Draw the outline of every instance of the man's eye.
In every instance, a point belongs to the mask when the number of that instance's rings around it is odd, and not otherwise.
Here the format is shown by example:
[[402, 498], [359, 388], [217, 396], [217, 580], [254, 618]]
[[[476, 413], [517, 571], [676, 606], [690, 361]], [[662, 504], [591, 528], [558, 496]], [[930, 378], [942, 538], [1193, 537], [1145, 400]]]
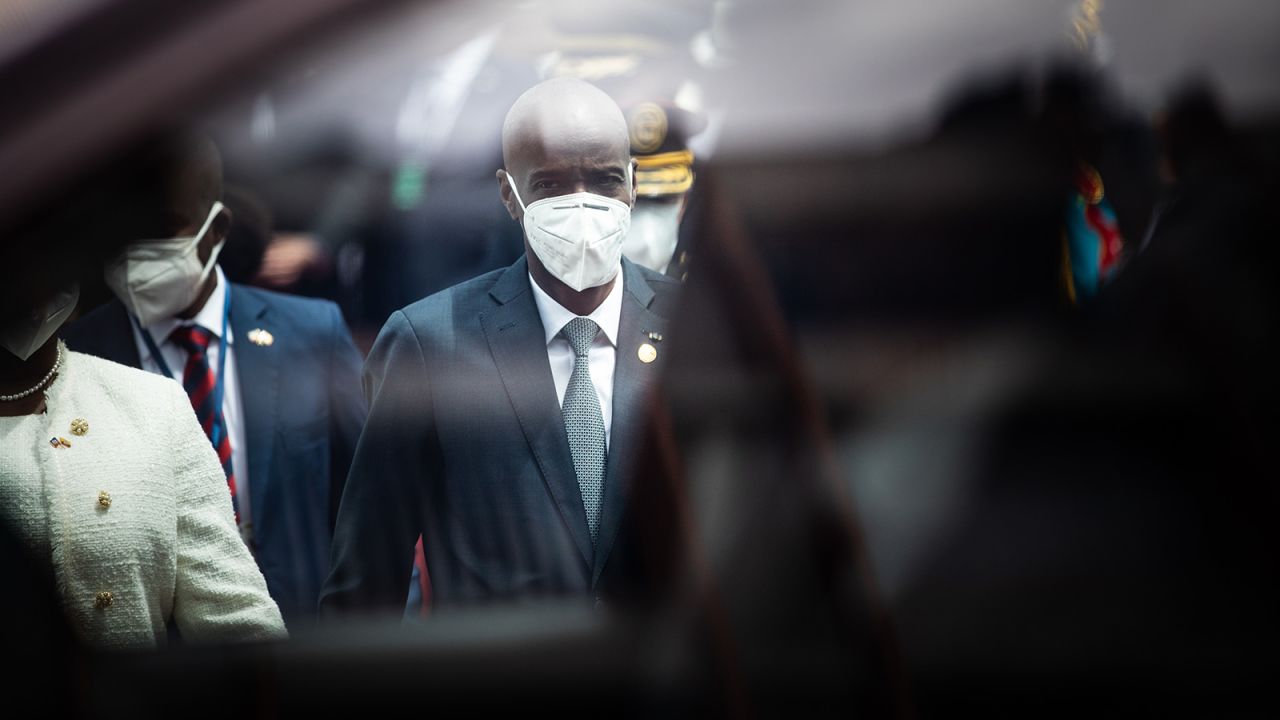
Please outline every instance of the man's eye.
[[534, 190], [552, 189], [556, 187], [557, 185], [556, 181], [552, 180], [539, 180], [534, 183]]

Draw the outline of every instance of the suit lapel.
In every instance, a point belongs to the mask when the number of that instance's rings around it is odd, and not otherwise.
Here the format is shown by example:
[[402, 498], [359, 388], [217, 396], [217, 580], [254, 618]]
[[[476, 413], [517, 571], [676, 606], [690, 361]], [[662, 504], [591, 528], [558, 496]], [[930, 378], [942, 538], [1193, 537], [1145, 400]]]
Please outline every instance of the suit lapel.
[[592, 579], [594, 587], [607, 561], [623, 517], [631, 482], [628, 471], [634, 464], [633, 456], [643, 418], [643, 404], [656, 373], [656, 363], [645, 363], [640, 360], [638, 350], [642, 344], [648, 343], [661, 350], [661, 343], [648, 337], [648, 333], [666, 334], [666, 320], [649, 310], [655, 293], [634, 265], [624, 261], [624, 295], [618, 334], [617, 358], [614, 377], [611, 440], [608, 454], [600, 529]]
[[526, 259], [522, 258], [501, 275], [489, 293], [500, 305], [481, 314], [480, 318], [490, 350], [525, 437], [541, 471], [543, 479], [587, 565], [591, 568], [594, 555], [588, 527], [547, 354], [544, 329], [528, 283]]
[[259, 511], [266, 496], [277, 419], [278, 375], [280, 361], [278, 345], [257, 345], [248, 341], [248, 332], [259, 327], [271, 331], [268, 306], [253, 294], [236, 284], [229, 284], [232, 295], [229, 321], [234, 342], [233, 349], [241, 402], [244, 413], [243, 422], [250, 481], [250, 502], [256, 518], [264, 517]]

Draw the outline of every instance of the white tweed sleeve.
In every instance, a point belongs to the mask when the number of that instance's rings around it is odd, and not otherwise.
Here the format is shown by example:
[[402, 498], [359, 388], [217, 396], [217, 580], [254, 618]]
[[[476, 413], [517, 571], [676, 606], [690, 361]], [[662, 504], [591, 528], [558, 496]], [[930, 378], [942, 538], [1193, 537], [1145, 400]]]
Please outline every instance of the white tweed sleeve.
[[288, 637], [278, 607], [268, 593], [264, 579], [236, 527], [226, 477], [212, 447], [198, 423], [187, 398], [175, 384], [171, 414], [166, 424], [172, 430], [171, 453], [174, 471], [177, 513], [176, 581], [173, 616], [182, 637], [189, 642], [213, 642], [264, 640]]

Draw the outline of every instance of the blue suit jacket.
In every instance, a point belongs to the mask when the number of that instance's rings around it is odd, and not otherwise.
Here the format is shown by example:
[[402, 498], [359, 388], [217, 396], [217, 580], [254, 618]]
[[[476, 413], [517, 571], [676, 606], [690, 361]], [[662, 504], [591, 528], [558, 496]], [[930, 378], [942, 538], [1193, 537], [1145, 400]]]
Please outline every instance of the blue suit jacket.
[[513, 265], [447, 289], [392, 314], [381, 332], [365, 366], [365, 384], [370, 410], [343, 497], [334, 539], [331, 574], [322, 593], [321, 614], [378, 611], [397, 613], [403, 610], [416, 537], [422, 533], [435, 607], [537, 597], [575, 595], [591, 596], [610, 562], [626, 506], [628, 466], [635, 447], [646, 389], [655, 378], [659, 363], [643, 364], [636, 353], [651, 333], [663, 334], [679, 283], [623, 260], [624, 287], [614, 382], [613, 414], [599, 540], [593, 548], [547, 355], [544, 331], [531, 290], [525, 257]]
[[[234, 353], [243, 408], [256, 557], [271, 593], [291, 628], [314, 620], [319, 590], [328, 571], [328, 555], [337, 506], [367, 409], [359, 387], [360, 357], [338, 308], [332, 303], [231, 284], [229, 324], [236, 339]], [[126, 309], [114, 299], [69, 326], [62, 335], [70, 348], [134, 367], [141, 365]], [[275, 341], [264, 347], [247, 341], [248, 332], [256, 328], [268, 329]]]

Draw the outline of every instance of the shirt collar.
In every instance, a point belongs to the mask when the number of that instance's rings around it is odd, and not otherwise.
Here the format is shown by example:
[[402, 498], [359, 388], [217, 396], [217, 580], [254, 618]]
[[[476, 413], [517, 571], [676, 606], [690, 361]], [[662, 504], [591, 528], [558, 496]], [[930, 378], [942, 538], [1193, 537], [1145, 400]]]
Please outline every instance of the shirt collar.
[[[561, 305], [542, 289], [530, 274], [529, 281], [533, 291], [535, 303], [544, 328], [545, 340], [547, 344], [557, 337], [566, 324], [578, 315]], [[594, 311], [587, 316], [599, 326], [610, 344], [616, 347], [622, 303], [623, 283], [623, 274], [620, 269], [612, 288], [604, 300]]]
[[[158, 345], [166, 342], [171, 333], [181, 325], [197, 325], [206, 329], [221, 340], [222, 324], [222, 314], [228, 289], [226, 277], [220, 267], [215, 265], [216, 283], [214, 290], [201, 308], [191, 320], [184, 320], [171, 317], [158, 320], [145, 328]], [[228, 324], [225, 342], [229, 345], [233, 344], [232, 330]], [[149, 355], [149, 351], [142, 360], [146, 360]]]

